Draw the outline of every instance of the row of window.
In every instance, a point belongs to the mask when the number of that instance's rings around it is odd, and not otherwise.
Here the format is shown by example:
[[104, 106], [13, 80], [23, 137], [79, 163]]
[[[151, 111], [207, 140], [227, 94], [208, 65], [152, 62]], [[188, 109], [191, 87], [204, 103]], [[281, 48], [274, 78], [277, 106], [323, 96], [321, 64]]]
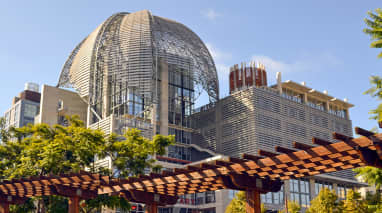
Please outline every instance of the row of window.
[[182, 130], [171, 128], [167, 129], [169, 130], [168, 134], [171, 135], [175, 135], [175, 141], [181, 143], [186, 144], [190, 144], [191, 142], [191, 132], [189, 132]]
[[186, 160], [190, 161], [191, 159], [191, 152], [189, 148], [180, 146], [173, 145], [168, 147], [168, 157], [173, 158], [184, 160]]
[[[309, 180], [299, 179], [292, 179], [289, 181], [291, 200], [296, 202], [303, 207], [306, 207], [310, 205], [310, 187]], [[283, 186], [279, 192], [271, 192], [261, 195], [261, 199], [263, 203], [276, 204], [283, 204], [284, 200], [284, 193]], [[315, 185], [315, 195], [317, 196], [320, 191], [324, 188], [333, 189], [332, 183], [321, 181], [316, 181], [314, 187]], [[336, 193], [340, 199], [345, 199], [348, 192], [351, 188], [344, 185], [338, 185]]]

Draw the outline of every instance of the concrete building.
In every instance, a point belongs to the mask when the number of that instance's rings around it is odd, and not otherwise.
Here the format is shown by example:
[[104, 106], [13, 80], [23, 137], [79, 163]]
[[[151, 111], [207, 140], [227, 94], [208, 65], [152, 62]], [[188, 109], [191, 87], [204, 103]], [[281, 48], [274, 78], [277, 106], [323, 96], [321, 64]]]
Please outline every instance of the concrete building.
[[[304, 82], [300, 84], [289, 80], [282, 83], [280, 73], [277, 73], [277, 84], [272, 86], [243, 86], [246, 82], [233, 81], [243, 84], [238, 87], [231, 82], [231, 88], [235, 88], [230, 95], [213, 104], [204, 106], [191, 116], [196, 132], [193, 136], [193, 143], [221, 154], [229, 156], [237, 157], [244, 153], [257, 155], [259, 149], [273, 152], [276, 145], [293, 149], [291, 142], [295, 141], [312, 145], [311, 138], [316, 137], [334, 142], [330, 134], [334, 131], [352, 137], [352, 125], [349, 115], [349, 110], [353, 105], [344, 100], [337, 99], [329, 95], [326, 91], [320, 92], [308, 87]], [[323, 175], [318, 175], [310, 178], [286, 181], [283, 190], [278, 193], [269, 193], [262, 196], [262, 200], [271, 209], [277, 210], [283, 208], [285, 195], [289, 200], [294, 200], [304, 207], [309, 205], [310, 200], [314, 198], [322, 187], [326, 187], [336, 190], [341, 198], [345, 197], [347, 189], [364, 186], [357, 182], [352, 171], [347, 170]], [[241, 69], [244, 73], [246, 69], [242, 67]]]
[[17, 96], [13, 98], [12, 105], [4, 114], [5, 122], [5, 128], [8, 129], [12, 126], [15, 127], [23, 127], [29, 123], [33, 124], [35, 116], [39, 113], [40, 102], [40, 98], [39, 85], [34, 83], [26, 83], [24, 90]]
[[87, 104], [81, 99], [79, 95], [75, 92], [46, 85], [43, 85], [42, 87], [40, 109], [39, 114], [35, 118], [35, 123], [45, 123], [51, 125], [58, 124], [63, 125], [67, 125], [66, 116], [78, 115], [81, 120], [86, 121], [87, 119]]

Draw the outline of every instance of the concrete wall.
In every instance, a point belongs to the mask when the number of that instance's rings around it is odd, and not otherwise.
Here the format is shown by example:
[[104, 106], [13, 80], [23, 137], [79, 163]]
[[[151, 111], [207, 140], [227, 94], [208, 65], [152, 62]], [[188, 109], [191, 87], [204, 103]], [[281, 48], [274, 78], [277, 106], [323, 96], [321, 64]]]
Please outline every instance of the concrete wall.
[[[40, 115], [38, 116], [39, 120], [37, 122], [41, 123], [45, 123], [51, 125], [57, 124], [60, 115], [64, 116], [65, 115], [71, 116], [74, 115], [78, 115], [82, 121], [86, 122], [87, 118], [87, 105], [80, 97], [77, 93], [59, 88], [46, 85], [43, 85], [42, 87], [40, 109]], [[58, 110], [58, 105], [59, 101], [62, 101], [62, 108]]]
[[[215, 107], [206, 110], [193, 115], [193, 128], [197, 129], [201, 135], [191, 142], [201, 146], [201, 147], [211, 149], [215, 152], [230, 156], [238, 157], [243, 153], [257, 155], [259, 149], [274, 152], [274, 146], [278, 145], [288, 148], [292, 148], [292, 142], [295, 141], [312, 145], [311, 138], [316, 137], [331, 141], [335, 141], [331, 138], [331, 133], [334, 131], [347, 135], [352, 136], [352, 125], [351, 121], [311, 107], [305, 104], [292, 101], [283, 97], [276, 91], [266, 88], [259, 88], [253, 87], [246, 90], [237, 92], [217, 102]], [[336, 176], [353, 179], [353, 173], [350, 171], [341, 171], [336, 173]]]

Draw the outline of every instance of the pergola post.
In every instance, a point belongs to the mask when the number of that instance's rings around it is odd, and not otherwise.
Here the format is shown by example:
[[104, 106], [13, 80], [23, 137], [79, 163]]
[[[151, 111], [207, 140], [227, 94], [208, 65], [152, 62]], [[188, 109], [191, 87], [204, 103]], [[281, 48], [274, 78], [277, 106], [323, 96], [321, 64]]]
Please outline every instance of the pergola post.
[[157, 204], [153, 203], [154, 204], [146, 204], [145, 213], [158, 213], [158, 211]]
[[0, 213], [9, 213], [9, 203], [0, 203]]
[[77, 196], [73, 197], [70, 197], [69, 200], [69, 206], [68, 213], [79, 213], [79, 197]]
[[260, 192], [257, 190], [248, 189], [246, 192], [246, 213], [260, 213], [261, 211], [261, 205], [260, 196]]

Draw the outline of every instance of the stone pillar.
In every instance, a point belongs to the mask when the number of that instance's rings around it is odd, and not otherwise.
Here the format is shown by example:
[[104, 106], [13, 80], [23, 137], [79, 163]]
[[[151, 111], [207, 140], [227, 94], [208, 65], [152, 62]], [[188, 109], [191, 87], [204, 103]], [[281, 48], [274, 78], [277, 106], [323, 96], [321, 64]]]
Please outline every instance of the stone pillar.
[[350, 120], [349, 109], [344, 109], [345, 113], [346, 118], [345, 116], [345, 118], [349, 120]]
[[306, 93], [304, 93], [303, 96], [304, 97], [303, 101], [306, 105], [308, 102], [308, 94]]
[[310, 197], [310, 200], [314, 199], [316, 195], [315, 188], [315, 180], [312, 178], [310, 178], [309, 181]]
[[337, 195], [338, 185], [337, 183], [333, 183], [333, 189]]
[[288, 201], [291, 200], [291, 193], [290, 184], [290, 180], [284, 180], [284, 185], [285, 195]]
[[330, 105], [328, 100], [327, 102], [326, 100], [325, 105], [325, 111], [329, 112], [329, 107], [330, 109], [329, 105]]

